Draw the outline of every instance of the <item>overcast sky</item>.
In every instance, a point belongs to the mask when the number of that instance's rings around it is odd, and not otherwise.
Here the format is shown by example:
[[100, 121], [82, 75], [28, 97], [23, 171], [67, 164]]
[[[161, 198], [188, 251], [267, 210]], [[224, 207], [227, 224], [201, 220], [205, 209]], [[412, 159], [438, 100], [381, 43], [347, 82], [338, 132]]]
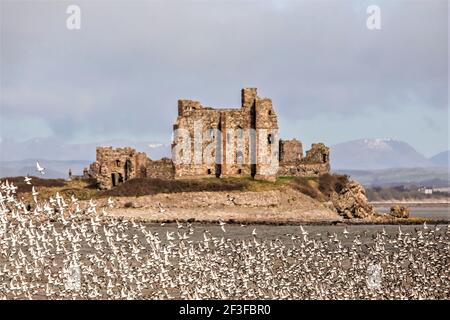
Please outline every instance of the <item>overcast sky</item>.
[[[448, 97], [448, 2], [444, 0], [398, 1], [359, 0], [269, 1], [105, 1], [1, 1], [1, 103], [0, 138], [22, 140], [34, 137], [57, 137], [72, 142], [89, 142], [121, 138], [169, 142], [177, 111], [177, 99], [192, 98], [210, 106], [240, 107], [240, 89], [247, 86], [258, 87], [259, 95], [271, 98], [278, 114], [282, 138], [298, 137], [307, 145], [316, 141], [333, 144], [357, 138], [388, 137], [408, 142], [427, 156], [448, 149], [449, 108]], [[376, 3], [381, 9], [381, 30], [368, 30], [366, 26], [366, 7]], [[66, 8], [71, 3], [81, 7], [81, 30], [66, 29]]]

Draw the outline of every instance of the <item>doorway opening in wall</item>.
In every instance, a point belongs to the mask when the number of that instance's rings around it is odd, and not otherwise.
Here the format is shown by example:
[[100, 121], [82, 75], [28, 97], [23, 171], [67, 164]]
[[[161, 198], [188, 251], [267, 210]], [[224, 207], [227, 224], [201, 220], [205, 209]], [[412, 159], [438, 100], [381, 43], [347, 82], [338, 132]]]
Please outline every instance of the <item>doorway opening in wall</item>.
[[131, 162], [130, 160], [126, 160], [125, 165], [125, 181], [129, 180], [131, 175]]
[[207, 169], [207, 173], [209, 176], [212, 172], [211, 169]]
[[256, 164], [251, 164], [251, 177], [254, 178], [255, 178], [256, 174], [256, 170], [257, 170]]
[[116, 173], [112, 173], [111, 176], [112, 185], [114, 188], [117, 184], [117, 178]]
[[242, 169], [238, 169], [238, 174], [241, 175], [242, 173]]
[[217, 178], [220, 178], [221, 174], [221, 168], [222, 170], [221, 164], [216, 164], [215, 167], [215, 174]]
[[145, 166], [141, 166], [140, 169], [140, 177], [142, 178], [146, 178], [147, 176], [147, 171]]
[[327, 161], [327, 155], [325, 154], [323, 154], [322, 157], [323, 162], [326, 163]]

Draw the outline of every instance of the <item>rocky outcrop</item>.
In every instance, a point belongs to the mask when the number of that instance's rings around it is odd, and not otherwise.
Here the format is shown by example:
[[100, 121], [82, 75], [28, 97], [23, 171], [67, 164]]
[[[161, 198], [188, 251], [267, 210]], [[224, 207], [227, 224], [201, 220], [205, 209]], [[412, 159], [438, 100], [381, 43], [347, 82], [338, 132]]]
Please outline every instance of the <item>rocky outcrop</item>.
[[375, 214], [373, 207], [368, 201], [366, 196], [364, 187], [356, 181], [350, 181], [338, 192], [333, 192], [331, 195], [331, 200], [337, 212], [342, 216], [349, 219], [354, 218], [367, 218]]
[[408, 218], [410, 213], [410, 209], [404, 206], [399, 205], [395, 205], [390, 208], [390, 210], [389, 215], [396, 218]]

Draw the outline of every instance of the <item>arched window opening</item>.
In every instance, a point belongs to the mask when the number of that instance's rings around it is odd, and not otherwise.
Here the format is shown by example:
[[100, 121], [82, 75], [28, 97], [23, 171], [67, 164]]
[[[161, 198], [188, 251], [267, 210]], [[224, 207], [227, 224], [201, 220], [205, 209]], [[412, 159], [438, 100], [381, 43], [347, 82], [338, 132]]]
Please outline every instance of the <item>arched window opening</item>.
[[243, 153], [240, 151], [238, 151], [236, 157], [237, 162], [239, 163], [243, 163]]
[[237, 138], [242, 139], [243, 137], [243, 129], [240, 127], [238, 127], [237, 130]]
[[215, 129], [211, 128], [209, 129], [208, 130], [208, 134], [210, 138], [211, 139], [215, 139]]

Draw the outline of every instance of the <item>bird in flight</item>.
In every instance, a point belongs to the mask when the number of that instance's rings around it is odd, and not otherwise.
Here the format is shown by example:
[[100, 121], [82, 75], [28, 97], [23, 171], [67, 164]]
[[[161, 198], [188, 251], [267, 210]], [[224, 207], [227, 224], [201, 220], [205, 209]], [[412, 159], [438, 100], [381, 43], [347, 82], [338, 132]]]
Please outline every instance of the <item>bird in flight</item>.
[[40, 165], [39, 162], [36, 162], [36, 165], [37, 171], [43, 175], [45, 174], [45, 168]]
[[219, 224], [221, 228], [224, 233], [226, 232], [226, 230], [224, 226], [226, 225], [226, 223], [222, 221], [219, 221]]
[[346, 227], [345, 227], [343, 231], [344, 237], [347, 238], [348, 238], [348, 235], [349, 233]]
[[24, 180], [27, 185], [31, 185], [31, 181], [32, 179], [28, 176], [26, 176]]
[[114, 202], [110, 196], [107, 201], [108, 206], [111, 208], [115, 207], [114, 206]]
[[160, 213], [164, 213], [166, 210], [162, 207], [161, 203], [158, 203], [159, 211]]

